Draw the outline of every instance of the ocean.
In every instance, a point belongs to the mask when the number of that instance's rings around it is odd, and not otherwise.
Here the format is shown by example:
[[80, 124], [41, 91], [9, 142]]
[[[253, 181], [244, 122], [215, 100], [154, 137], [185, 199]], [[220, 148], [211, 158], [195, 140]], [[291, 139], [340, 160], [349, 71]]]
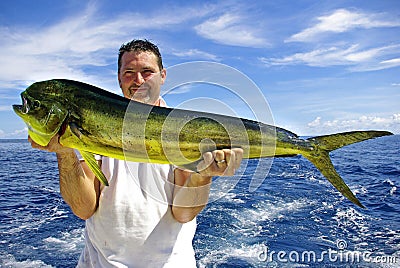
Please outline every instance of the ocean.
[[[400, 134], [367, 141], [342, 148], [331, 153], [332, 162], [345, 181], [367, 209], [360, 209], [341, 196], [304, 157], [274, 158], [270, 170], [265, 163], [265, 174], [257, 173], [260, 186], [254, 191], [249, 190], [253, 170], [258, 164], [262, 169], [264, 160], [249, 160], [243, 170], [243, 176], [232, 178], [216, 178], [211, 194], [212, 201], [198, 217], [198, 227], [193, 243], [195, 250], [198, 267], [400, 267]], [[32, 149], [26, 140], [0, 140], [0, 267], [74, 267], [82, 250], [84, 221], [74, 216], [59, 194], [57, 162], [54, 154]], [[233, 180], [235, 182], [229, 189], [223, 187]]]

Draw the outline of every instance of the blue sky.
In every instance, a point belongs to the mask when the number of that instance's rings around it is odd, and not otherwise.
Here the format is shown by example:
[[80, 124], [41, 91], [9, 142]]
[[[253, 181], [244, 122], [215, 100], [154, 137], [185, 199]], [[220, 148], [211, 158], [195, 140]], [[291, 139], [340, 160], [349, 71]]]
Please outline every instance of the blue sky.
[[[126, 1], [93, 1], [67, 0], [63, 1], [39, 0], [34, 1], [6, 0], [0, 2], [0, 123], [0, 138], [25, 138], [27, 134], [24, 123], [12, 111], [11, 105], [21, 103], [19, 95], [27, 86], [36, 81], [58, 78], [74, 79], [96, 85], [119, 94], [116, 59], [119, 45], [134, 38], [146, 38], [159, 45], [168, 73], [167, 80], [197, 81], [170, 90], [168, 82], [163, 91], [169, 106], [231, 114], [254, 119], [263, 119], [262, 110], [273, 117], [272, 123], [302, 135], [318, 135], [350, 130], [381, 129], [400, 133], [400, 4], [397, 0], [357, 1]], [[189, 68], [178, 68], [192, 62], [210, 62], [197, 69], [194, 64]], [[221, 78], [226, 84], [212, 83], [210, 75]], [[228, 80], [241, 86], [239, 92], [230, 88]], [[225, 65], [226, 74], [212, 68]], [[248, 79], [254, 83], [254, 87], [240, 81]]]

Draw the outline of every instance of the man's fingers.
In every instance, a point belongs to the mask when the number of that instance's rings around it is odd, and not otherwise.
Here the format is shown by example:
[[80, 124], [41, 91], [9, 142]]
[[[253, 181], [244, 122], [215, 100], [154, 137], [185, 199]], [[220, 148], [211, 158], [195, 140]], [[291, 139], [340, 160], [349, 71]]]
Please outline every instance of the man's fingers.
[[203, 154], [203, 159], [197, 167], [198, 171], [205, 175], [216, 176], [233, 176], [238, 168], [239, 168], [243, 157], [243, 150], [240, 148], [233, 148], [235, 149], [230, 149], [216, 150], [212, 152], [208, 152]]
[[28, 135], [28, 140], [31, 144], [32, 148], [43, 150], [50, 152], [57, 152], [55, 153], [74, 150], [66, 147], [63, 147], [59, 142], [59, 136], [57, 133], [56, 135], [52, 137], [47, 146], [42, 146], [38, 144], [29, 136]]
[[224, 150], [227, 163], [228, 163], [224, 175], [228, 176], [232, 176], [235, 174], [236, 170], [238, 167], [237, 162], [237, 158], [236, 151], [234, 150]]
[[237, 170], [240, 166], [243, 158], [243, 149], [241, 148], [235, 148], [231, 150], [234, 152], [235, 152], [235, 162], [233, 163]]
[[38, 144], [28, 135], [28, 140], [30, 143], [32, 148], [44, 150], [42, 149], [46, 149], [44, 147]]
[[231, 162], [231, 158], [234, 157], [234, 153], [232, 156], [233, 151], [232, 151], [228, 149], [223, 149], [222, 152], [224, 156], [223, 156], [227, 166], [229, 166]]
[[225, 158], [227, 163], [226, 171], [225, 169], [224, 174], [226, 176], [233, 176], [238, 168], [240, 167], [243, 156], [243, 150], [240, 148], [235, 148], [231, 150], [223, 150], [225, 154]]
[[207, 152], [203, 154], [203, 160], [198, 164], [197, 169], [199, 171], [203, 171], [209, 167], [209, 166], [213, 164], [214, 160], [213, 154], [211, 152]]
[[207, 152], [203, 154], [203, 158], [206, 165], [207, 166], [209, 166], [214, 161], [214, 157], [212, 153], [211, 152]]
[[214, 152], [213, 150], [213, 155], [216, 163], [223, 163], [225, 159], [225, 156], [224, 151], [220, 150], [215, 150]]

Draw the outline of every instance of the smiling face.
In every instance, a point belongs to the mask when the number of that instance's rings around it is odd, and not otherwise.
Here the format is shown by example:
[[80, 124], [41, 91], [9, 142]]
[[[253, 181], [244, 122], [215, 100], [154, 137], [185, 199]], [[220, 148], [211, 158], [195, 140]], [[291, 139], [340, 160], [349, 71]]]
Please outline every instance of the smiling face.
[[132, 51], [130, 52], [126, 52], [122, 55], [121, 64], [118, 75], [119, 84], [124, 96], [129, 99], [153, 105], [158, 101], [160, 94], [160, 89], [166, 78], [166, 70], [164, 69], [160, 70], [156, 55], [151, 52], [142, 52], [140, 51], [136, 52]]

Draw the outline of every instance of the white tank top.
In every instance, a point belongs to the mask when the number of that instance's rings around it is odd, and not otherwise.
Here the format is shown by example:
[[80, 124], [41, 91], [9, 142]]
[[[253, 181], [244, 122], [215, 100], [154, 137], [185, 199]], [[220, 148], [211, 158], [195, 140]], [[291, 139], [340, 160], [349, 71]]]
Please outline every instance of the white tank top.
[[85, 234], [85, 247], [82, 253], [77, 267], [196, 267], [192, 242], [196, 228], [196, 219], [184, 224], [177, 222], [173, 217], [170, 206], [173, 192], [173, 166], [156, 164], [126, 162], [120, 160], [102, 157], [102, 170], [109, 181], [109, 186], [102, 189], [100, 196], [98, 209], [91, 218], [86, 221]]

